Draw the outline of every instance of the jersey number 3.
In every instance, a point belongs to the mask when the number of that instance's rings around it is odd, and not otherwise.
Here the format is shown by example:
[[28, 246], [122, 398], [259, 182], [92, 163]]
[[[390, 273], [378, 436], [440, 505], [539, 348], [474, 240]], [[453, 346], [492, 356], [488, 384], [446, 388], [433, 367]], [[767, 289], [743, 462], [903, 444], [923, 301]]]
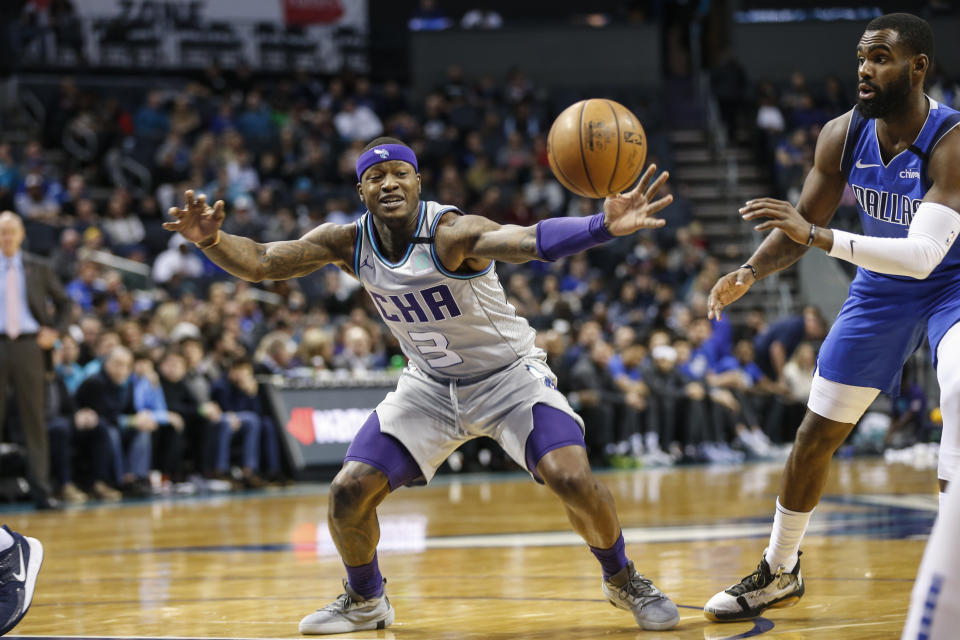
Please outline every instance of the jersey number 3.
[[437, 369], [445, 368], [462, 363], [463, 359], [456, 353], [448, 349], [448, 340], [443, 334], [436, 332], [407, 332], [413, 342], [426, 344], [417, 344], [417, 348], [431, 367]]

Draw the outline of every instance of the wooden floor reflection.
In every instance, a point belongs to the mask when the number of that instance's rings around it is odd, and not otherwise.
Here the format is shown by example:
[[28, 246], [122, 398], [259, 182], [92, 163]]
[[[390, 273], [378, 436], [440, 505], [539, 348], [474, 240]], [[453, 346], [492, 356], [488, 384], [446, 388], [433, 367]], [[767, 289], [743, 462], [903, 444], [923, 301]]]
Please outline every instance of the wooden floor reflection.
[[[658, 470], [602, 474], [617, 500], [631, 559], [681, 606], [681, 624], [669, 633], [637, 630], [629, 613], [613, 609], [601, 596], [598, 563], [570, 531], [558, 502], [543, 488], [522, 476], [444, 479], [427, 488], [401, 490], [389, 498], [380, 511], [383, 534], [380, 557], [398, 622], [388, 630], [331, 637], [415, 640], [680, 638], [713, 639], [745, 637], [875, 639], [900, 637], [911, 586], [936, 509], [936, 473], [872, 460], [835, 462], [826, 496], [813, 517], [804, 546], [803, 568], [808, 593], [797, 607], [776, 611], [754, 622], [724, 625], [706, 622], [699, 607], [716, 591], [740, 579], [757, 563], [767, 537], [780, 474], [780, 464]], [[254, 638], [294, 638], [299, 618], [338, 595], [343, 570], [326, 531], [326, 497], [321, 486], [239, 497], [182, 500], [82, 509], [59, 514], [1, 512], [1, 521], [44, 542], [46, 557], [32, 609], [14, 633], [22, 636]]]

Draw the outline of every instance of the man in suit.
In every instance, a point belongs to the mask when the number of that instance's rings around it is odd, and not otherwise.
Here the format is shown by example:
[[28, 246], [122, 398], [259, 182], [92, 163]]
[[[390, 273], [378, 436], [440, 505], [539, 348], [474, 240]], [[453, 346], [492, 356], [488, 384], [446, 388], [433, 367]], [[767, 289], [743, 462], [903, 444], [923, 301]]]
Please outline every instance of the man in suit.
[[[26, 233], [22, 221], [14, 212], [5, 211], [0, 214], [0, 436], [6, 418], [8, 386], [12, 380], [27, 448], [32, 496], [38, 508], [55, 508], [60, 505], [51, 497], [49, 440], [44, 415], [45, 373], [49, 352], [53, 347], [59, 331], [64, 330], [69, 322], [71, 303], [56, 275], [49, 266], [20, 250]], [[56, 311], [52, 316], [49, 310], [49, 301]]]

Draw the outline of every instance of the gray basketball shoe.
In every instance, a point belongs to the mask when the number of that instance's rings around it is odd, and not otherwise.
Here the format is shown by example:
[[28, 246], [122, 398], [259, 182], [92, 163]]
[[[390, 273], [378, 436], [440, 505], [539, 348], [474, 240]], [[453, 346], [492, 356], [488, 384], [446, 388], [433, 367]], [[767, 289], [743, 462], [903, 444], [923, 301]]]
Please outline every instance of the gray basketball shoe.
[[805, 589], [800, 569], [799, 556], [795, 568], [787, 574], [781, 565], [774, 573], [763, 556], [757, 569], [738, 583], [714, 595], [704, 607], [704, 616], [710, 620], [720, 622], [748, 620], [756, 617], [769, 608], [785, 608], [797, 604], [804, 593]]
[[384, 629], [395, 621], [395, 612], [384, 591], [380, 597], [365, 599], [355, 592], [344, 578], [343, 583], [345, 591], [332, 603], [303, 618], [299, 624], [299, 632], [308, 635], [318, 635], [344, 633], [355, 631]]
[[631, 611], [638, 625], [647, 630], [663, 630], [671, 628], [678, 624], [680, 618], [677, 606], [648, 580], [637, 572], [631, 560], [623, 569], [602, 583], [602, 591], [612, 605], [618, 608]]

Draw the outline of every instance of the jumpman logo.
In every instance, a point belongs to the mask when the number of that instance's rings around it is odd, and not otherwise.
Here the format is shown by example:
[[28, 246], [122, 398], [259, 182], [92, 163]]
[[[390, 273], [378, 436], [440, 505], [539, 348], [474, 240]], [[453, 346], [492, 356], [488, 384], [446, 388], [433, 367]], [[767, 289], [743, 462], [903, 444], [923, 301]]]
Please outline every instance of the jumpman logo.
[[374, 267], [369, 261], [369, 256], [365, 256], [363, 260], [360, 264], [358, 268], [358, 271], [364, 267], [367, 267], [374, 271]]

